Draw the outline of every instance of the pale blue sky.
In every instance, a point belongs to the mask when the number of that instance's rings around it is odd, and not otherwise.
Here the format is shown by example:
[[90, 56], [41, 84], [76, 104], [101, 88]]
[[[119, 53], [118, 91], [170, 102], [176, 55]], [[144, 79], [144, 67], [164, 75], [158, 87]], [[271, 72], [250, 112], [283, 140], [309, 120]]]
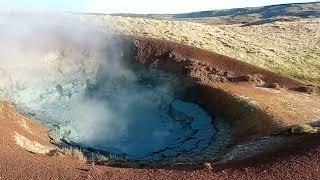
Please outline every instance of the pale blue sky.
[[277, 4], [297, 2], [309, 2], [313, 0], [217, 0], [219, 1], [211, 0], [159, 0], [155, 1], [149, 0], [0, 0], [0, 10], [5, 11], [51, 11], [66, 12], [64, 11], [73, 12], [86, 12], [109, 13], [176, 13], [196, 11], [219, 9], [223, 9], [239, 7], [250, 7]]

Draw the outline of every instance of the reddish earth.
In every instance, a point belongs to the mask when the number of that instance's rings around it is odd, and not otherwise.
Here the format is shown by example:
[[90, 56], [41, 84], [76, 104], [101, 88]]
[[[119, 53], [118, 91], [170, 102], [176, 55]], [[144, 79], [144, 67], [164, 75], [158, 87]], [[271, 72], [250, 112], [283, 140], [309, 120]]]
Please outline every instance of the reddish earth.
[[[293, 90], [304, 86], [304, 83], [291, 78], [279, 75], [274, 73], [231, 58], [194, 47], [179, 44], [174, 42], [143, 38], [135, 38], [134, 45], [136, 58], [140, 63], [151, 66], [155, 66], [161, 69], [188, 77], [193, 81], [199, 84], [200, 93], [197, 101], [204, 106], [208, 111], [214, 114], [229, 114], [236, 143], [250, 140], [260, 136], [264, 136], [276, 131], [280, 131], [288, 127], [300, 123], [313, 123], [320, 120], [320, 97], [317, 93], [313, 94], [301, 93]], [[269, 88], [276, 84], [275, 88]]]
[[[60, 155], [48, 156], [36, 154], [29, 152], [15, 144], [13, 131], [17, 131], [30, 139], [34, 138], [45, 144], [49, 140], [45, 133], [44, 129], [38, 124], [17, 114], [8, 103], [1, 103], [1, 113], [0, 124], [3, 130], [0, 133], [1, 136], [0, 147], [0, 179], [111, 179], [171, 179], [248, 179], [319, 179], [320, 175], [320, 167], [319, 163], [320, 157], [320, 147], [319, 134], [304, 136], [295, 136], [288, 138], [288, 142], [283, 147], [272, 152], [267, 152], [256, 157], [244, 161], [221, 165], [213, 166], [212, 171], [203, 165], [193, 166], [184, 166], [152, 168], [118, 168], [85, 164], [73, 157]], [[32, 133], [25, 130], [21, 125], [22, 120], [26, 120], [26, 125], [32, 129]], [[41, 136], [41, 140], [33, 136]]]
[[[230, 58], [199, 49], [181, 45], [172, 42], [141, 38], [135, 38], [135, 40], [127, 39], [123, 41], [135, 48], [134, 54], [138, 62], [148, 65], [156, 66], [162, 69], [186, 76], [198, 84], [200, 90], [198, 100], [207, 110], [217, 113], [225, 113], [231, 115], [229, 120], [232, 125], [235, 143], [250, 141], [257, 137], [263, 136], [286, 128], [297, 123], [314, 122], [320, 121], [320, 95], [301, 93], [290, 90], [301, 87], [305, 83], [264, 70]], [[212, 170], [202, 164], [189, 166], [173, 166], [153, 168], [118, 168], [85, 164], [75, 156], [58, 154], [49, 156], [38, 154], [54, 147], [49, 143], [50, 139], [47, 134], [47, 130], [37, 123], [17, 113], [11, 105], [5, 102], [1, 102], [0, 121], [0, 179], [144, 179], [251, 179], [320, 179], [320, 147], [319, 134], [296, 136], [289, 136], [286, 141], [281, 147], [268, 151], [246, 160], [224, 164], [214, 165]], [[281, 88], [270, 89], [266, 87], [276, 82]]]
[[154, 63], [154, 60], [162, 60], [161, 65], [165, 64], [170, 58], [167, 57], [171, 57], [183, 58], [195, 61], [201, 65], [205, 66], [205, 65], [209, 66], [214, 69], [223, 73], [228, 76], [240, 76], [252, 74], [259, 74], [263, 76], [262, 78], [265, 82], [270, 83], [277, 83], [290, 89], [294, 89], [303, 85], [303, 82], [287, 77], [276, 74], [269, 71], [249, 64], [229, 57], [191, 46], [184, 45], [174, 42], [163, 40], [159, 40], [147, 38], [140, 37], [136, 38], [135, 45], [137, 49], [136, 55], [141, 62], [145, 64], [150, 64]]

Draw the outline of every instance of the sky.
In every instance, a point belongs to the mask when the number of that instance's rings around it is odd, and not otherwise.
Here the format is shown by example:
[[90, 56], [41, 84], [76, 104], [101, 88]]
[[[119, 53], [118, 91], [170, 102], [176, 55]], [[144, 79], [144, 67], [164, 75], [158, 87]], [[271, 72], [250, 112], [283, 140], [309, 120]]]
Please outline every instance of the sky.
[[155, 1], [149, 0], [0, 0], [0, 11], [23, 11], [60, 12], [105, 13], [178, 13], [198, 11], [220, 9], [225, 9], [243, 7], [252, 7], [276, 4], [299, 2], [309, 2], [313, 0], [222, 0], [159, 0]]

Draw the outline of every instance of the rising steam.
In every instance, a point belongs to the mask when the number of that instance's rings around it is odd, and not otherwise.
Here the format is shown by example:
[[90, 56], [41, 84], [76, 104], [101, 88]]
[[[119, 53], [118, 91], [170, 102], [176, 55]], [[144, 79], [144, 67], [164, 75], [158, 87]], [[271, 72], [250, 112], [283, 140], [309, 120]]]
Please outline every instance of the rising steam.
[[[86, 23], [81, 22], [77, 16], [32, 14], [22, 15], [9, 14], [0, 16], [0, 49], [0, 88], [2, 99], [11, 101], [22, 111], [31, 115], [45, 123], [54, 131], [56, 141], [63, 139], [67, 141], [116, 153], [125, 153], [139, 158], [162, 149], [164, 153], [168, 145], [181, 145], [182, 150], [176, 150], [176, 154], [183, 152], [201, 139], [204, 145], [209, 143], [210, 137], [214, 134], [214, 130], [210, 127], [211, 119], [208, 114], [196, 105], [176, 100], [173, 91], [179, 80], [176, 76], [153, 69], [148, 69], [124, 59], [122, 50], [112, 32], [102, 32]], [[201, 134], [201, 128], [206, 129]], [[183, 145], [188, 142], [190, 146]], [[201, 122], [195, 121], [201, 118]]]

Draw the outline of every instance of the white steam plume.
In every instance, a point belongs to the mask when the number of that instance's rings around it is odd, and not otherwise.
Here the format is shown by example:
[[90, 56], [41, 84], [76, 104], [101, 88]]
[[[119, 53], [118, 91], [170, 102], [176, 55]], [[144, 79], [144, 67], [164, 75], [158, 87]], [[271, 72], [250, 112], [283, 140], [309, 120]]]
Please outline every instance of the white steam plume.
[[[118, 153], [126, 153], [140, 157], [166, 147], [179, 141], [192, 143], [198, 141], [189, 137], [199, 130], [194, 130], [192, 126], [204, 127], [205, 131], [198, 134], [199, 138], [207, 138], [204, 144], [209, 144], [209, 140], [206, 136], [210, 137], [214, 132], [209, 128], [211, 119], [205, 112], [196, 105], [190, 104], [175, 100], [172, 91], [179, 79], [175, 76], [152, 69], [148, 70], [138, 65], [126, 63], [123, 60], [121, 47], [111, 32], [100, 32], [95, 27], [80, 21], [78, 16], [49, 14], [9, 14], [0, 16], [0, 93], [2, 98], [15, 103], [17, 107], [45, 123], [55, 130], [56, 140], [63, 138], [69, 141], [73, 141], [82, 145]], [[183, 151], [191, 146], [182, 146], [176, 153]], [[200, 118], [202, 124], [191, 124]]]

